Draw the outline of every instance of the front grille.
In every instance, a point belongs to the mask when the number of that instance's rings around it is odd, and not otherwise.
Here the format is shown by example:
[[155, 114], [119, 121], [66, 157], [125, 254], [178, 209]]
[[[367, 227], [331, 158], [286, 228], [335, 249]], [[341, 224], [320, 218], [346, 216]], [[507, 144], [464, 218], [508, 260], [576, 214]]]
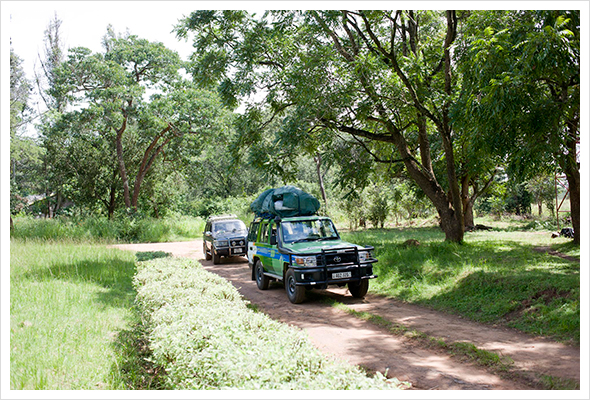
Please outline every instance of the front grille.
[[357, 261], [356, 253], [354, 252], [350, 252], [352, 253], [345, 253], [327, 254], [325, 255], [326, 261], [326, 265], [333, 265], [351, 263], [356, 263]]
[[246, 243], [245, 238], [234, 238], [229, 240], [230, 246], [231, 247], [244, 247]]

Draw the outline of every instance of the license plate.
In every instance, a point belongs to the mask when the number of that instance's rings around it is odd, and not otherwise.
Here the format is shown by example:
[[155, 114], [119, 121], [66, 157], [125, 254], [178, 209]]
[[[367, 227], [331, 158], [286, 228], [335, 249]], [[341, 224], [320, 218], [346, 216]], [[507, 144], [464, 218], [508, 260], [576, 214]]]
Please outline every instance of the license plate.
[[351, 271], [347, 271], [345, 272], [333, 273], [332, 275], [332, 279], [336, 279], [349, 278], [351, 277]]
[[244, 252], [244, 248], [236, 248], [232, 249], [232, 250], [234, 254], [238, 253], [242, 253]]

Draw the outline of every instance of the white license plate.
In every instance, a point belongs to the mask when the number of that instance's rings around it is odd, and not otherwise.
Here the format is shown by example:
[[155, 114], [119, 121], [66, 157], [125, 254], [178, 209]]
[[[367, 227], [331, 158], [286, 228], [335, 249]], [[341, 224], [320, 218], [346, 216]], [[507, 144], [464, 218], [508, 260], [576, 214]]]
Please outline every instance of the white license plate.
[[336, 279], [349, 278], [351, 277], [351, 271], [346, 271], [348, 272], [344, 272], [334, 273], [332, 275], [332, 279]]
[[232, 250], [234, 254], [238, 253], [242, 253], [244, 252], [244, 248], [236, 248], [232, 249]]

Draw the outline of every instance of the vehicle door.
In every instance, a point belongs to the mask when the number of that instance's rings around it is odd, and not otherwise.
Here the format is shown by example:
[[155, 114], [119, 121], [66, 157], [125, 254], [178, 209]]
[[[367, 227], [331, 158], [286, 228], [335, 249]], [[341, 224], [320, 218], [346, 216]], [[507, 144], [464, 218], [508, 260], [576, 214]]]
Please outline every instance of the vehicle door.
[[262, 221], [260, 227], [260, 235], [259, 240], [256, 244], [257, 250], [257, 254], [264, 266], [266, 271], [273, 273], [276, 273], [274, 264], [273, 259], [277, 254], [276, 245], [272, 246], [270, 242], [271, 236], [271, 232], [274, 226], [275, 226], [273, 221], [268, 221], [270, 222]]
[[270, 225], [269, 230], [270, 256], [272, 261], [272, 270], [276, 275], [282, 276], [283, 270], [283, 263], [278, 248], [278, 231], [279, 225], [273, 221]]
[[211, 222], [207, 222], [203, 234], [203, 238], [205, 245], [209, 251], [212, 249], [212, 241]]

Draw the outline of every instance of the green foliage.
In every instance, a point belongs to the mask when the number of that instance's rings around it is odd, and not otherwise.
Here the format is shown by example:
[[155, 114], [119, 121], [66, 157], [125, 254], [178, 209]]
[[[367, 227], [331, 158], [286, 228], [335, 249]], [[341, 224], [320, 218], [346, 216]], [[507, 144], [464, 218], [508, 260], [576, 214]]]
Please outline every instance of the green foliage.
[[515, 10], [511, 11], [483, 11], [471, 13], [467, 20], [467, 28], [459, 59], [459, 67], [464, 77], [463, 89], [455, 110], [455, 124], [470, 132], [475, 143], [481, 148], [498, 155], [506, 160], [509, 174], [518, 177], [521, 181], [542, 173], [554, 173], [558, 168], [567, 176], [572, 194], [572, 221], [577, 233], [580, 227], [579, 220], [579, 162], [576, 156], [579, 141], [580, 99], [580, 10], [541, 10], [525, 11]]
[[117, 331], [127, 328], [135, 296], [132, 281], [135, 270], [133, 253], [90, 244], [78, 244], [49, 240], [30, 240], [11, 239], [10, 247], [10, 390], [77, 390], [120, 389], [122, 384], [112, 372], [112, 367], [116, 362], [116, 354], [113, 347]]
[[370, 379], [360, 369], [347, 364], [329, 360], [322, 356], [301, 331], [271, 319], [264, 314], [250, 310], [235, 288], [224, 279], [205, 271], [196, 261], [184, 259], [159, 259], [140, 264], [135, 279], [138, 303], [143, 319], [146, 323], [145, 330], [151, 352], [150, 360], [156, 365], [163, 368], [166, 374], [161, 377], [165, 389], [238, 389], [245, 390], [260, 389], [293, 390], [313, 389], [317, 390], [376, 389], [396, 389], [400, 383], [395, 379], [385, 380], [381, 373]]
[[390, 209], [387, 198], [385, 189], [377, 185], [373, 185], [373, 186], [369, 188], [369, 195], [370, 203], [368, 211], [368, 218], [369, 220], [375, 228], [379, 227], [383, 229], [386, 218], [387, 219]]
[[[487, 323], [501, 323], [534, 334], [548, 336], [564, 341], [579, 343], [580, 337], [580, 264], [533, 251], [532, 247], [562, 243], [566, 239], [551, 239], [550, 232], [545, 232], [541, 237], [538, 233], [519, 230], [468, 233], [464, 245], [439, 242], [443, 233], [434, 229], [406, 229], [400, 230], [371, 230], [355, 233], [343, 233], [344, 238], [353, 242], [375, 246], [376, 257], [380, 260], [373, 269], [380, 277], [372, 282], [371, 291], [407, 301], [462, 315], [474, 320]], [[402, 244], [409, 239], [415, 239], [421, 244], [417, 247], [407, 247]]]
[[[445, 58], [442, 46], [446, 31], [454, 38], [454, 12], [449, 12], [449, 24], [442, 24], [447, 14], [431, 11], [323, 11], [269, 11], [261, 15], [249, 14], [243, 11], [196, 11], [182, 21], [176, 29], [182, 38], [194, 34], [195, 53], [192, 59], [191, 70], [196, 81], [206, 71], [213, 69], [213, 78], [202, 82], [208, 86], [217, 84], [226, 104], [236, 104], [260, 88], [265, 88], [263, 101], [246, 101], [245, 110], [237, 121], [241, 144], [250, 148], [251, 159], [272, 176], [290, 179], [294, 169], [293, 154], [321, 155], [328, 164], [339, 167], [335, 181], [346, 197], [369, 186], [374, 172], [384, 170], [389, 177], [399, 170], [399, 164], [413, 170], [411, 176], [424, 189], [440, 211], [449, 210], [445, 189], [456, 188], [455, 175], [443, 172], [453, 182], [438, 183], [429, 160], [453, 159], [453, 149], [441, 145], [439, 136], [451, 135], [445, 114], [457, 88], [450, 80], [446, 86], [440, 60]], [[408, 35], [396, 35], [393, 30], [403, 26]], [[423, 168], [409, 161], [422, 156]], [[448, 165], [443, 161], [444, 169], [453, 167], [452, 161]]]
[[162, 251], [150, 251], [146, 252], [136, 252], [136, 257], [138, 262], [140, 262], [154, 259], [159, 258], [171, 257], [172, 255], [173, 254]]
[[84, 47], [70, 49], [67, 59], [56, 67], [53, 89], [75, 106], [72, 111], [51, 113], [42, 126], [43, 142], [51, 162], [49, 173], [56, 188], [81, 207], [92, 209], [102, 208], [105, 214], [111, 215], [123, 206], [141, 209], [157, 217], [178, 205], [178, 196], [174, 196], [176, 187], [183, 184], [185, 170], [200, 152], [207, 141], [226, 130], [227, 120], [215, 94], [195, 87], [189, 80], [183, 78], [179, 72], [183, 65], [178, 55], [161, 43], [148, 41], [129, 34], [118, 37], [110, 30], [103, 42], [105, 52], [93, 53]]
[[26, 76], [22, 66], [22, 59], [15, 53], [11, 46], [10, 51], [10, 132], [11, 138], [19, 133], [28, 121], [30, 111], [29, 100], [30, 93], [32, 86]]

